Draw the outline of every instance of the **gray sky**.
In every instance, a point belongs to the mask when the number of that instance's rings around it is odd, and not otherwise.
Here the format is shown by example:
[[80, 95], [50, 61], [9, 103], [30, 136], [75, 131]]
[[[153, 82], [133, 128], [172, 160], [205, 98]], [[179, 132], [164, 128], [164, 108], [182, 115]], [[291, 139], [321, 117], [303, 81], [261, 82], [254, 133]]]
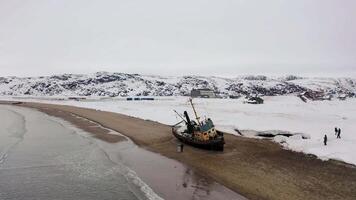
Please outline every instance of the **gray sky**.
[[85, 0], [35, 0], [31, 1], [15, 0], [0, 0], [0, 76], [13, 75], [27, 76], [34, 75], [45, 75], [57, 73], [86, 73], [100, 71], [109, 71], [133, 73], [172, 75], [192, 74], [232, 76], [242, 74], [261, 74], [274, 75], [293, 74], [313, 76], [356, 76], [356, 0], [188, 0], [99, 0], [95, 1]]

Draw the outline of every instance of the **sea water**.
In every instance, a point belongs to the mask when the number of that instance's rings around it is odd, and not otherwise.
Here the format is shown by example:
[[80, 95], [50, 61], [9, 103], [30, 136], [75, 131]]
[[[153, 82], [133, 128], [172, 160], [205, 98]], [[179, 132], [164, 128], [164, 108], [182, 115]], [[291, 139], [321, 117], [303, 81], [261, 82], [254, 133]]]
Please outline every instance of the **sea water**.
[[39, 200], [58, 199], [84, 199], [88, 200], [93, 199], [125, 199], [129, 200], [144, 199], [149, 199], [145, 195], [138, 190], [132, 187], [128, 180], [122, 173], [121, 166], [113, 163], [99, 147], [91, 141], [84, 138], [55, 120], [44, 114], [30, 109], [0, 105], [0, 199], [5, 200], [15, 199], [20, 200], [24, 199], [28, 200], [33, 199]]

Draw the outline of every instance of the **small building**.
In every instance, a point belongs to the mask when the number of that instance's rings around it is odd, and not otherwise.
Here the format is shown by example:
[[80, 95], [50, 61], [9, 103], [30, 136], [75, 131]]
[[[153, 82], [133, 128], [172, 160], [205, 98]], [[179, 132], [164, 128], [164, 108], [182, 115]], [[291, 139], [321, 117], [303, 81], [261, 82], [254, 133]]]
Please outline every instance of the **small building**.
[[306, 98], [303, 94], [299, 94], [298, 96], [303, 102], [307, 103], [308, 99], [307, 101], [307, 96]]
[[84, 97], [68, 97], [68, 100], [72, 100], [79, 101], [86, 100], [86, 98]]
[[191, 92], [191, 97], [209, 98], [216, 98], [216, 95], [214, 91], [210, 89], [193, 89]]
[[332, 95], [326, 94], [328, 95], [326, 95], [321, 99], [325, 100], [329, 100], [328, 101], [332, 100]]
[[151, 101], [156, 100], [152, 97], [127, 97], [126, 100], [129, 101]]
[[325, 97], [325, 93], [322, 91], [317, 91], [310, 90], [303, 92], [301, 95], [305, 97], [310, 100], [316, 101], [320, 101], [325, 100], [324, 97]]
[[347, 96], [346, 94], [340, 94], [338, 97], [339, 100], [346, 100]]
[[232, 99], [238, 99], [242, 96], [240, 95], [229, 95], [229, 98]]
[[254, 97], [250, 97], [246, 98], [246, 101], [245, 99], [244, 103], [253, 104], [263, 104], [264, 102], [264, 101], [261, 97], [255, 96]]

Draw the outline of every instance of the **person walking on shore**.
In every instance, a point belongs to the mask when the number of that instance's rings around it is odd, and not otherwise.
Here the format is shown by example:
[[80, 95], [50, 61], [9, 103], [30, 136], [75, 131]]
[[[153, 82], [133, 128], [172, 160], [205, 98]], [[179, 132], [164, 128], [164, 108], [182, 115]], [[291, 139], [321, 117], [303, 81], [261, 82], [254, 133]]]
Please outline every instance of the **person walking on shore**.
[[335, 127], [335, 135], [339, 134], [338, 133], [338, 129], [339, 128]]
[[326, 147], [327, 143], [327, 135], [324, 135], [324, 144]]
[[339, 128], [337, 134], [337, 139], [341, 139], [341, 128]]

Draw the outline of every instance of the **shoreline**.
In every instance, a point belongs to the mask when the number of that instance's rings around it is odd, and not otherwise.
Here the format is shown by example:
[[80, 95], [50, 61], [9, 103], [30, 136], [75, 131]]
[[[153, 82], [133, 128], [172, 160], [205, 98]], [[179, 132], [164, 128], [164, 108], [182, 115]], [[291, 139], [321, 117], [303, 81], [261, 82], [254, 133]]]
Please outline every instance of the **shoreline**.
[[[245, 200], [247, 199], [222, 185], [217, 183], [210, 178], [197, 173], [192, 169], [177, 161], [145, 149], [138, 146], [128, 137], [81, 116], [71, 113], [58, 110], [46, 109], [40, 110], [36, 110], [60, 119], [74, 127], [87, 133], [97, 140], [93, 140], [106, 152], [109, 159], [113, 162], [122, 165], [121, 161], [127, 165], [120, 168], [126, 168], [128, 175], [125, 177], [131, 180], [134, 173], [134, 179], [130, 182], [139, 182], [139, 186], [144, 187], [143, 191], [150, 191], [146, 196], [152, 197], [152, 194], [159, 194], [159, 197], [153, 197], [153, 199], [187, 199], [199, 197], [203, 197], [208, 200], [223, 199], [230, 200]], [[161, 173], [164, 177], [162, 181], [157, 182], [157, 178]], [[119, 157], [118, 161], [115, 157]]]
[[185, 151], [181, 154], [176, 152], [175, 138], [172, 137], [169, 126], [147, 120], [144, 120], [120, 114], [75, 107], [69, 106], [35, 103], [24, 103], [20, 105], [37, 109], [50, 115], [51, 111], [58, 111], [71, 113], [95, 122], [102, 126], [116, 131], [128, 137], [141, 147], [164, 156], [178, 161], [191, 167], [198, 172], [205, 175], [250, 199], [298, 199], [302, 198], [309, 199], [352, 199], [356, 197], [356, 191], [352, 191], [356, 186], [356, 172], [355, 168], [333, 161], [322, 161], [312, 156], [283, 149], [281, 146], [270, 141], [238, 137], [230, 135], [226, 135], [226, 143], [225, 153], [209, 152], [193, 148], [186, 146]]
[[[118, 193], [116, 197], [122, 198], [120, 191], [126, 188], [139, 199], [159, 200], [164, 199], [180, 200], [202, 198], [208, 200], [222, 199], [231, 200], [247, 200], [244, 197], [206, 177], [196, 173], [193, 169], [177, 161], [139, 147], [131, 141], [128, 137], [82, 117], [69, 113], [56, 110], [49, 111], [52, 115], [47, 114], [32, 108], [0, 104], [0, 111], [14, 113], [25, 118], [24, 124], [30, 128], [24, 132], [28, 133], [23, 143], [18, 146], [9, 155], [9, 160], [5, 162], [5, 168], [0, 168], [0, 174], [4, 176], [10, 176], [9, 171], [26, 174], [20, 164], [13, 161], [22, 156], [37, 160], [30, 168], [30, 170], [38, 168], [38, 165], [43, 168], [47, 167], [37, 164], [43, 162], [52, 162], [49, 170], [59, 169], [64, 166], [69, 171], [73, 169], [77, 172], [70, 175], [73, 180], [91, 179], [98, 186], [103, 186], [95, 192], [102, 195], [104, 199], [115, 199], [115, 197], [107, 198], [109, 193]], [[9, 188], [20, 188], [25, 185], [21, 183], [11, 184], [4, 183], [6, 187], [0, 197], [4, 194], [6, 199], [13, 199], [13, 194], [20, 194], [24, 196], [31, 195], [29, 191], [40, 190], [46, 194], [46, 199], [55, 198], [55, 194], [43, 187], [35, 187], [39, 184], [30, 184], [27, 190], [16, 190], [12, 192]], [[111, 181], [104, 181], [100, 178], [115, 173], [120, 173], [110, 178], [123, 180], [127, 180], [127, 187], [120, 187], [116, 188], [104, 186]], [[41, 176], [31, 178], [31, 182], [41, 177], [40, 184], [46, 182], [52, 186], [53, 190], [60, 192], [60, 188], [52, 178], [43, 178], [52, 174], [44, 172]], [[46, 150], [41, 148], [19, 153], [19, 149], [24, 148], [29, 145], [41, 146], [41, 147], [50, 145], [54, 147], [50, 150], [57, 156], [46, 157]], [[6, 123], [4, 127], [8, 125], [19, 126], [18, 122], [14, 123], [9, 115], [3, 114]], [[86, 190], [75, 191], [76, 198], [88, 195]], [[13, 141], [8, 138], [8, 134], [2, 134], [4, 143]], [[22, 175], [11, 177], [15, 179], [23, 179]], [[65, 195], [73, 195], [71, 190], [67, 190]], [[79, 159], [78, 154], [88, 154]], [[12, 170], [9, 166], [19, 164]], [[41, 140], [32, 140], [33, 137], [41, 138]], [[97, 173], [97, 177], [90, 176]], [[68, 142], [65, 138], [71, 138]], [[63, 176], [68, 176], [64, 172]], [[88, 175], [87, 170], [91, 171]], [[33, 131], [36, 126], [36, 132]], [[43, 123], [35, 123], [39, 121]]]

